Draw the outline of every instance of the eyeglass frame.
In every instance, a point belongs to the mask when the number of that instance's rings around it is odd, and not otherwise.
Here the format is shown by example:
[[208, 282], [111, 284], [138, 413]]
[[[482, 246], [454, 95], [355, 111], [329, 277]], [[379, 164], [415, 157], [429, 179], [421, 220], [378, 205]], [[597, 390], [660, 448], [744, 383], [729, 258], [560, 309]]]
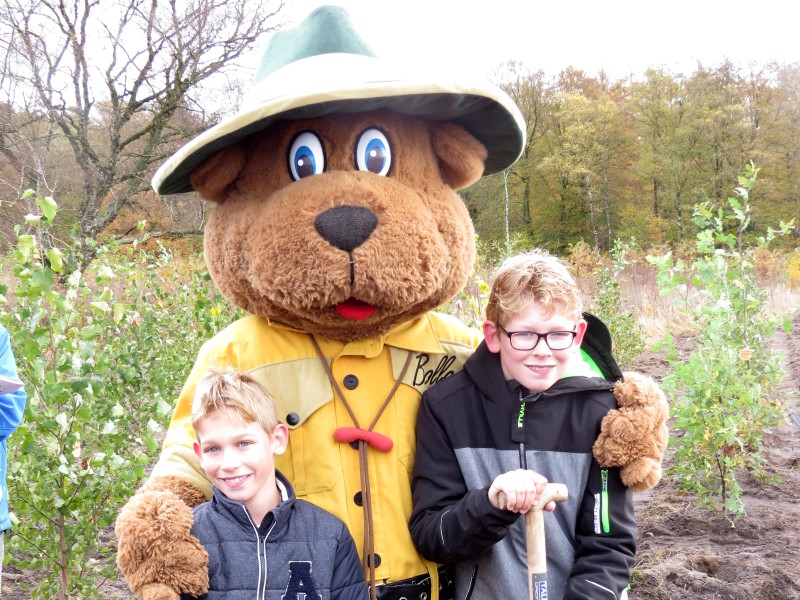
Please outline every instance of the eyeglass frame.
[[[575, 338], [578, 334], [577, 330], [573, 331], [554, 331], [546, 333], [541, 333], [529, 331], [515, 331], [511, 332], [505, 329], [500, 323], [496, 323], [499, 330], [506, 334], [509, 340], [509, 343], [513, 349], [520, 351], [530, 351], [534, 350], [542, 339], [544, 339], [546, 345], [550, 350], [555, 351], [565, 350], [571, 347], [574, 343]], [[572, 335], [570, 342], [568, 345], [562, 348], [552, 348], [549, 342], [548, 336], [552, 334], [563, 334], [568, 333]], [[537, 336], [534, 344], [529, 348], [519, 348], [514, 345], [513, 336], [516, 334], [524, 334]]]

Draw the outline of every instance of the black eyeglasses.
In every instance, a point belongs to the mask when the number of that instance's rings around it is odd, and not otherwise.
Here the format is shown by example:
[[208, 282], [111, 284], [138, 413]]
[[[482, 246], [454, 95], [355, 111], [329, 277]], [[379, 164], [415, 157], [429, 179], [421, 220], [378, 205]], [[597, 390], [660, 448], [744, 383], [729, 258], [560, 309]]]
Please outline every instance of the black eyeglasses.
[[497, 327], [508, 336], [511, 347], [517, 350], [529, 351], [534, 349], [538, 344], [541, 338], [544, 338], [547, 346], [552, 350], [563, 350], [572, 346], [577, 331], [556, 331], [543, 334], [534, 332], [524, 331], [516, 331], [512, 332], [508, 331], [501, 325], [497, 322]]

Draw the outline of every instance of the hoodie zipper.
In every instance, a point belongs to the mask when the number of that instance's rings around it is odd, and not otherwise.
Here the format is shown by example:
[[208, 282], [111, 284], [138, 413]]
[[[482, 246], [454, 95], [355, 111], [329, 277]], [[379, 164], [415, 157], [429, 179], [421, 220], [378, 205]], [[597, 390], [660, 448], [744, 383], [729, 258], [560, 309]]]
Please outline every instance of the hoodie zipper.
[[555, 393], [544, 391], [536, 392], [523, 398], [523, 386], [518, 386], [518, 401], [519, 407], [516, 422], [516, 431], [513, 439], [518, 440], [519, 454], [519, 463], [521, 469], [527, 469], [527, 463], [525, 441], [525, 426], [524, 422], [526, 409], [526, 405], [537, 401], [543, 397], [548, 398], [556, 397], [562, 394], [567, 394], [572, 393], [576, 390], [568, 389], [555, 391]]
[[[256, 600], [267, 600], [266, 589], [268, 568], [267, 553], [267, 541], [269, 536], [276, 524], [275, 520], [266, 533], [262, 542], [258, 532], [258, 528], [255, 524], [248, 511], [246, 506], [242, 505], [249, 522], [254, 531], [256, 537], [258, 561], [259, 566], [258, 579], [256, 590]], [[262, 560], [262, 549], [263, 551], [263, 563]]]
[[[523, 400], [521, 387], [518, 392], [519, 408], [516, 423], [517, 432], [521, 434], [519, 444], [519, 454], [520, 468], [527, 469], [527, 463], [524, 439], [524, 420], [526, 403]], [[469, 585], [464, 600], [470, 600], [474, 591], [474, 587], [477, 579], [478, 567], [477, 559], [473, 564]]]
[[526, 407], [528, 402], [535, 402], [542, 394], [540, 393], [529, 396], [527, 402], [523, 397], [521, 386], [518, 391], [518, 397], [519, 411], [517, 417], [516, 426], [518, 434], [519, 460], [521, 470], [527, 470], [527, 462], [525, 440], [525, 415]]
[[601, 502], [601, 521], [603, 533], [610, 533], [609, 503], [608, 484], [608, 468], [601, 469], [601, 494], [600, 498]]

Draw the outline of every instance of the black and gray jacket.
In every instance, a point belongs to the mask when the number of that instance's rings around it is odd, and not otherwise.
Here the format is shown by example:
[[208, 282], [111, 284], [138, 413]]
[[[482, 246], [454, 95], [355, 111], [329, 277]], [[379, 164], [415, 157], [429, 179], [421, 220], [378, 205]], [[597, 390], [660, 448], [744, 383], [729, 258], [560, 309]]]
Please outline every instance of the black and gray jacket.
[[528, 597], [524, 520], [514, 513], [493, 508], [487, 496], [493, 479], [504, 472], [527, 467], [545, 476], [548, 481], [567, 484], [570, 499], [558, 504], [554, 513], [545, 513], [548, 588], [550, 600], [618, 600], [628, 585], [636, 547], [636, 530], [631, 492], [621, 483], [618, 469], [602, 469], [592, 455], [592, 445], [599, 434], [602, 418], [617, 405], [611, 390], [614, 383], [600, 378], [568, 377], [558, 381], [548, 390], [531, 394], [514, 382], [505, 381], [498, 355], [490, 352], [484, 342], [467, 362], [463, 371], [444, 380], [424, 393], [417, 424], [417, 452], [412, 484], [414, 506], [410, 520], [411, 535], [421, 555], [430, 560], [456, 564], [456, 600], [463, 600], [474, 585], [473, 598], [484, 600]]
[[354, 542], [344, 523], [333, 515], [305, 501], [297, 499], [290, 484], [280, 473], [275, 473], [283, 499], [277, 507], [267, 514], [259, 526], [253, 523], [244, 504], [231, 500], [214, 487], [212, 500], [195, 508], [192, 535], [197, 537], [209, 554], [209, 590], [202, 600], [367, 600], [369, 595]]

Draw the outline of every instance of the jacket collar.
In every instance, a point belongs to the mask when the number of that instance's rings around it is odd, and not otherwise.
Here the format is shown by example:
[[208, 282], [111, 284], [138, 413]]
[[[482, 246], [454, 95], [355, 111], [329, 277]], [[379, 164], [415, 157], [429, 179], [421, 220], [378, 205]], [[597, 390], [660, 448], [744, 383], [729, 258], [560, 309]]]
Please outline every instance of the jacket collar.
[[[433, 323], [429, 315], [425, 314], [417, 318], [400, 324], [383, 335], [356, 341], [345, 344], [324, 338], [317, 338], [320, 342], [341, 344], [344, 354], [362, 355], [371, 357], [381, 353], [384, 345], [417, 352], [432, 354], [441, 354], [445, 353]], [[306, 335], [308, 333], [269, 319], [265, 319], [271, 326]]]
[[406, 350], [432, 354], [440, 354], [445, 352], [440, 342], [440, 337], [435, 330], [430, 316], [426, 314], [416, 319], [400, 324], [385, 335], [385, 344]]
[[[464, 365], [464, 369], [484, 396], [491, 401], [504, 406], [514, 406], [518, 400], [520, 386], [515, 380], [505, 380], [500, 361], [499, 354], [490, 352], [484, 339]], [[527, 390], [523, 388], [523, 396], [528, 394]]]
[[229, 519], [237, 523], [248, 531], [252, 531], [254, 524], [258, 528], [259, 534], [263, 534], [272, 529], [272, 537], [278, 536], [287, 528], [289, 519], [296, 499], [295, 493], [289, 481], [276, 469], [276, 482], [281, 495], [281, 502], [265, 516], [261, 524], [254, 523], [244, 503], [232, 500], [219, 490], [216, 486], [212, 486], [213, 494], [211, 502], [214, 510]]
[[540, 392], [531, 392], [523, 387], [523, 401], [531, 401], [540, 398], [550, 398], [573, 393], [591, 391], [607, 391], [613, 389], [615, 382], [608, 381], [599, 377], [592, 377], [584, 375], [566, 375], [557, 381], [547, 390]]

